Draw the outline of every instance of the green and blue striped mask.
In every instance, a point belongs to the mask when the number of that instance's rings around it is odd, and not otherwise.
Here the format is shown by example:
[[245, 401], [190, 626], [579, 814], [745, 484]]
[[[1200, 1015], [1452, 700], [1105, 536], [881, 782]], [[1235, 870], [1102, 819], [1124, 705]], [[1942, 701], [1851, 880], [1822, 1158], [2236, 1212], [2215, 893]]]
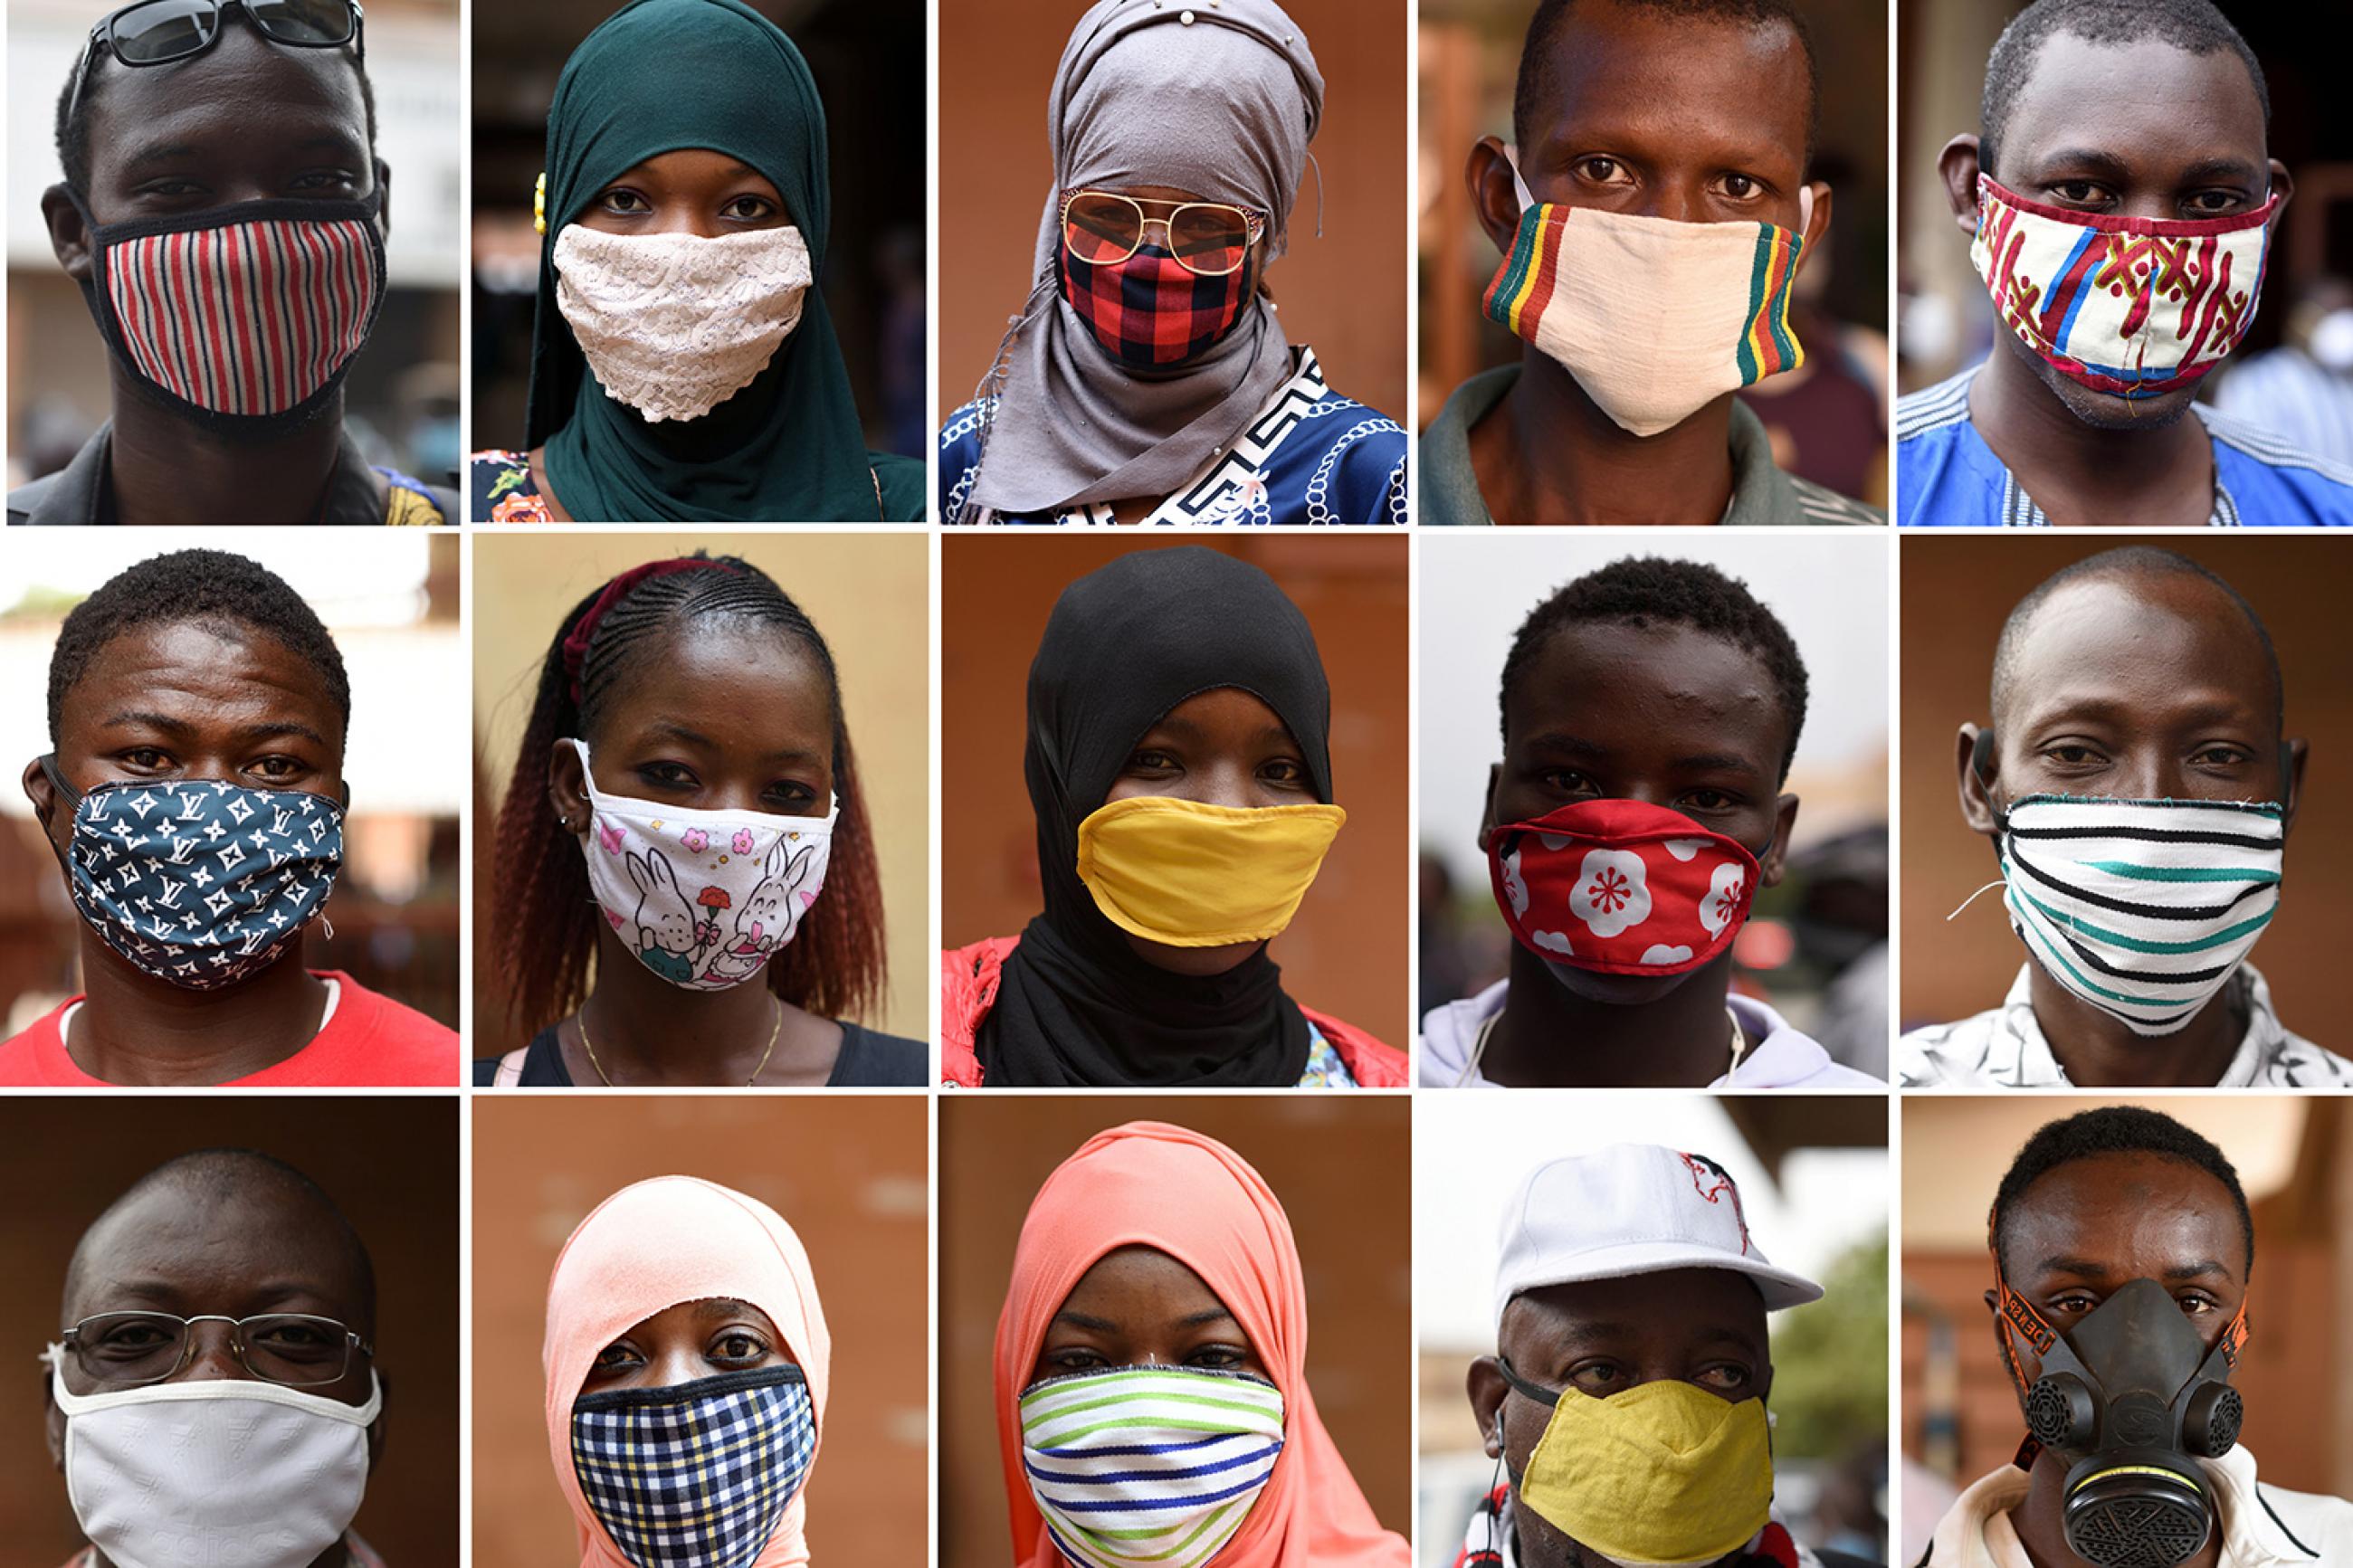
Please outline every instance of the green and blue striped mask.
[[2184, 1027], [2230, 979], [2276, 913], [2284, 858], [2284, 813], [2278, 805], [2034, 795], [2013, 803], [2000, 820], [1999, 847], [2011, 924], [2042, 969], [2070, 992], [2145, 1037], [2165, 1036]]
[[1063, 1556], [1080, 1568], [1196, 1568], [1212, 1559], [1236, 1534], [1269, 1479], [1284, 1444], [1284, 1404], [1279, 1389], [1254, 1375], [1195, 1368], [1132, 1366], [1051, 1378], [1029, 1386], [1019, 1400], [1024, 1472], [1046, 1527]]

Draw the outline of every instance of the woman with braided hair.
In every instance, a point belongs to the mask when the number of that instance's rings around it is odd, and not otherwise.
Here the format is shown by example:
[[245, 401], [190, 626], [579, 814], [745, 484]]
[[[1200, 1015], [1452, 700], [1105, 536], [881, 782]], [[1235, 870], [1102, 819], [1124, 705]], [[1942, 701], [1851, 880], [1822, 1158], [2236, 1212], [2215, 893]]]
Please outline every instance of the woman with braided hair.
[[871, 1012], [881, 994], [885, 950], [877, 858], [829, 647], [803, 611], [773, 580], [744, 560], [699, 554], [645, 563], [609, 580], [571, 609], [549, 647], [497, 829], [494, 879], [501, 924], [484, 944], [496, 953], [513, 1022], [533, 1037], [524, 1048], [475, 1065], [476, 1084], [538, 1086], [861, 1085], [923, 1083], [929, 1053], [921, 1043], [881, 1035], [838, 1016]]

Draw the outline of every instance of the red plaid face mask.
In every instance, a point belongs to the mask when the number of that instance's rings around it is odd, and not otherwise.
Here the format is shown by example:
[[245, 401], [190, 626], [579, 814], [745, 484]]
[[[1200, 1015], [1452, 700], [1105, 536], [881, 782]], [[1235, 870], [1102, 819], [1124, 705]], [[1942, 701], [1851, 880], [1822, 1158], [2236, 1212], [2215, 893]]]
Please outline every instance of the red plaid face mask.
[[1699, 969], [1725, 952], [1749, 914], [1759, 871], [1758, 858], [1741, 844], [1672, 810], [1632, 800], [1609, 799], [1575, 803], [1532, 820], [1492, 828], [1487, 843], [1494, 895], [1517, 941], [1543, 959], [1607, 974], [1674, 975]]
[[1185, 363], [1207, 352], [1234, 328], [1249, 293], [1249, 264], [1223, 276], [1202, 276], [1187, 269], [1164, 247], [1145, 245], [1119, 263], [1090, 264], [1061, 249], [1062, 295], [1105, 352], [1126, 365], [1140, 369], [1166, 368]]

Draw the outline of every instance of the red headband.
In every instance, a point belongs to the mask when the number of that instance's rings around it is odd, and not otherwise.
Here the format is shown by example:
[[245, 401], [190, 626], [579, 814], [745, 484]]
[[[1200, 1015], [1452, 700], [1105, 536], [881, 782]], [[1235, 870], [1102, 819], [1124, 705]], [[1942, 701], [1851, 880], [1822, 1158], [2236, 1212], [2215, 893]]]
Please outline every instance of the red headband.
[[734, 574], [736, 568], [708, 558], [688, 557], [649, 563], [619, 574], [607, 584], [563, 641], [562, 654], [570, 682], [570, 695], [576, 706], [581, 695], [581, 673], [595, 628], [607, 612], [644, 581], [678, 573], [703, 569], [717, 569]]

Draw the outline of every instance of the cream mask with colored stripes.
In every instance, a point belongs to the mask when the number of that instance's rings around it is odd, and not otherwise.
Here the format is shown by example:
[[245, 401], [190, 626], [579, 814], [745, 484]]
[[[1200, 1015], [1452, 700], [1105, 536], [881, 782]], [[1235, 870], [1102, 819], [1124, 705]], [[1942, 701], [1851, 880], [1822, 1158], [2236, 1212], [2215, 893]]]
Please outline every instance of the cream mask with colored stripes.
[[1064, 1557], [1083, 1568], [1197, 1568], [1215, 1556], [1238, 1531], [1271, 1473], [1284, 1443], [1284, 1406], [1281, 1392], [1262, 1379], [1237, 1373], [1181, 1367], [1130, 1366], [1050, 1378], [1029, 1386], [1018, 1400], [1024, 1473], [1045, 1525]]

